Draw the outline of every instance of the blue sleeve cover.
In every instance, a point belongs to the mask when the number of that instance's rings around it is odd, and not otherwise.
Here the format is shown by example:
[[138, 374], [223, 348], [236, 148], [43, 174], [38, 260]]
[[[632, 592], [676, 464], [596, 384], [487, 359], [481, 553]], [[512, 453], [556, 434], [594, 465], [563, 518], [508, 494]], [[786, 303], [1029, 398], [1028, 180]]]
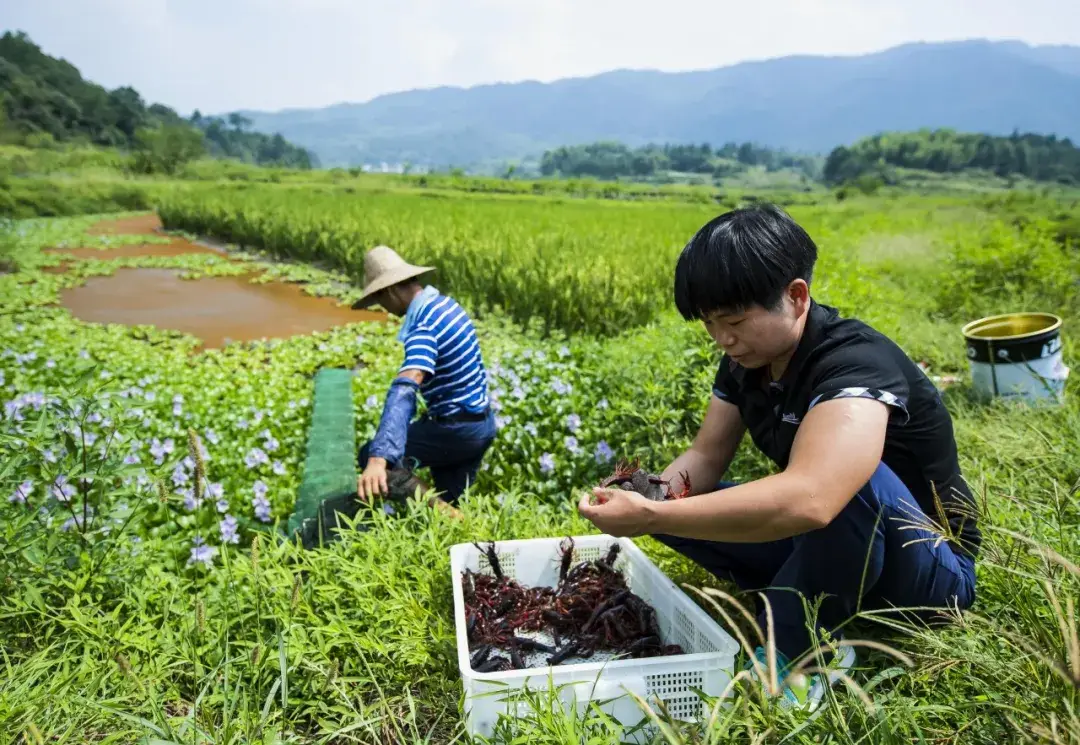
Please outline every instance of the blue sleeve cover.
[[416, 409], [416, 394], [419, 387], [414, 380], [397, 376], [392, 383], [387, 393], [379, 428], [369, 450], [369, 455], [386, 459], [387, 463], [392, 466], [398, 464], [404, 456], [408, 428]]

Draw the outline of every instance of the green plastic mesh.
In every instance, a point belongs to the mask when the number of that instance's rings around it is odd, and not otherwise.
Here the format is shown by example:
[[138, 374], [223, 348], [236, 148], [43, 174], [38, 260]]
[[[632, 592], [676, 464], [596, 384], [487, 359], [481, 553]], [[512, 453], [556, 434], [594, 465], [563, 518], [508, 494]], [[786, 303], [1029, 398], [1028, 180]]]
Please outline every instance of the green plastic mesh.
[[[322, 369], [315, 376], [312, 419], [308, 435], [303, 478], [293, 512], [288, 522], [288, 531], [291, 536], [303, 527], [310, 533], [324, 504], [342, 504], [348, 502], [357, 489], [357, 473], [351, 371], [343, 369]], [[305, 536], [304, 544], [309, 542]]]

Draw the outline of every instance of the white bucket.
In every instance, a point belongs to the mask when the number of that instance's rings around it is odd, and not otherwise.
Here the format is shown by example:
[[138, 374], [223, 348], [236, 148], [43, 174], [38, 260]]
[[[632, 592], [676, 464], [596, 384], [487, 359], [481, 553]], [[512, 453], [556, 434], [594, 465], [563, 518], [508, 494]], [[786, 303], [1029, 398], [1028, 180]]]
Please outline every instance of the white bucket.
[[973, 386], [977, 393], [988, 398], [1018, 399], [1030, 402], [1062, 403], [1064, 396], [1064, 386], [1070, 370], [1063, 363], [1061, 335], [1062, 318], [1049, 313], [1011, 313], [983, 318], [967, 324], [961, 329], [966, 341]]

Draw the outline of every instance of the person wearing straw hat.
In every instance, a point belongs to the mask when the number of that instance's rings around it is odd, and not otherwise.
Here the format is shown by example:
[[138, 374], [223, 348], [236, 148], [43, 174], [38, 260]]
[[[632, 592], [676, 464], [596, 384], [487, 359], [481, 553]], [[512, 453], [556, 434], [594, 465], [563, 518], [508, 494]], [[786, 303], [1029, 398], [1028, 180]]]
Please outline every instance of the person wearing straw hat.
[[[412, 469], [427, 466], [441, 498], [453, 506], [475, 478], [484, 456], [495, 438], [494, 414], [489, 405], [487, 376], [474, 326], [465, 310], [453, 299], [418, 280], [434, 268], [412, 265], [385, 245], [368, 250], [364, 260], [365, 280], [362, 297], [351, 307], [361, 308], [376, 304], [404, 320], [397, 337], [404, 344], [404, 360], [387, 393], [376, 437], [362, 447], [357, 458], [362, 471], [358, 484], [358, 495], [364, 500], [402, 488], [410, 494], [421, 484], [411, 476]], [[417, 394], [422, 395], [428, 409], [418, 421], [412, 421], [417, 405]]]

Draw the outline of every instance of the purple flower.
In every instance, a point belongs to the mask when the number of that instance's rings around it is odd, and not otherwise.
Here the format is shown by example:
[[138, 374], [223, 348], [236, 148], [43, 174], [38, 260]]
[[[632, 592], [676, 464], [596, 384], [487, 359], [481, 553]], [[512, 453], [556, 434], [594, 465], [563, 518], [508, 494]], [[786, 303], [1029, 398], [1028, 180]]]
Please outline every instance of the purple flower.
[[576, 414], [570, 414], [566, 419], [566, 425], [568, 429], [572, 432], [576, 432], [580, 427], [581, 421], [580, 417]]
[[79, 351], [78, 355], [80, 358], [85, 360], [90, 358], [89, 352], [87, 350], [83, 349]]
[[140, 460], [136, 453], [131, 453], [124, 458], [123, 463], [126, 465], [135, 465], [139, 464]]
[[20, 484], [9, 498], [9, 502], [20, 504], [25, 504], [33, 489], [33, 481], [27, 480]]
[[246, 419], [242, 418], [236, 422], [237, 428], [244, 430], [248, 429], [250, 425]]
[[265, 450], [269, 452], [275, 452], [279, 447], [279, 442], [272, 437], [270, 437], [265, 440], [264, 445]]
[[566, 395], [570, 393], [572, 389], [571, 386], [556, 378], [552, 380], [551, 385], [552, 390], [558, 395]]
[[194, 487], [190, 487], [176, 492], [184, 497], [184, 506], [187, 511], [194, 511], [200, 507], [204, 499], [195, 500]]
[[525, 425], [524, 429], [530, 436], [534, 437], [538, 436], [538, 430], [535, 424], [530, 422]]
[[270, 522], [271, 516], [271, 509], [269, 501], [267, 500], [265, 496], [256, 496], [253, 500], [253, 505], [255, 509], [255, 515], [261, 522]]
[[42, 453], [43, 458], [50, 463], [56, 463], [58, 460], [58, 455], [50, 448], [46, 448]]
[[153, 391], [147, 391], [145, 394], [145, 401], [152, 402], [156, 400], [156, 393]]
[[367, 398], [365, 403], [365, 407], [370, 409], [375, 408], [378, 404], [378, 400], [377, 396], [373, 394]]
[[516, 399], [521, 400], [526, 397], [526, 392], [519, 386], [514, 386], [516, 387], [512, 390], [512, 394]]
[[205, 544], [201, 536], [197, 536], [193, 539], [190, 556], [187, 562], [188, 567], [196, 563], [200, 563], [209, 568], [218, 549]]
[[53, 359], [48, 359], [46, 362], [45, 367], [48, 369], [52, 369], [56, 367], [56, 363]]
[[23, 407], [21, 400], [15, 399], [5, 403], [5, 417], [17, 422], [24, 420], [24, 416], [21, 411]]
[[597, 407], [601, 409], [607, 409], [609, 406], [608, 402], [606, 398], [603, 398], [598, 402]]
[[570, 350], [566, 345], [559, 347], [558, 354], [561, 357], [565, 357], [570, 355]]
[[[76, 511], [74, 515], [68, 518], [61, 526], [62, 531], [67, 532], [71, 530], [72, 528], [77, 527], [81, 530], [84, 526], [84, 517], [81, 511]], [[88, 508], [86, 514], [86, 519], [92, 519], [93, 515], [93, 508]]]
[[64, 475], [60, 475], [56, 477], [51, 490], [53, 495], [58, 502], [65, 503], [69, 502], [71, 497], [75, 495], [75, 488], [69, 483]]
[[222, 543], [229, 543], [236, 544], [240, 541], [237, 532], [238, 525], [236, 518], [228, 514], [219, 524], [219, 528], [221, 536]]
[[580, 452], [579, 444], [576, 438], [572, 436], [568, 436], [564, 438], [564, 444], [567, 450], [576, 455]]
[[268, 490], [267, 485], [261, 480], [257, 480], [253, 485], [253, 492], [257, 498], [263, 497], [267, 494]]
[[181, 394], [175, 394], [172, 400], [173, 404], [182, 404], [184, 401], [184, 396]]
[[253, 448], [247, 455], [245, 458], [245, 463], [250, 470], [260, 465], [268, 463], [269, 461], [267, 454], [262, 450], [258, 448]]
[[272, 471], [275, 475], [282, 476], [286, 474], [286, 470], [285, 466], [281, 461], [275, 460], [272, 465]]
[[161, 465], [164, 461], [165, 456], [173, 451], [174, 443], [171, 438], [166, 439], [164, 443], [160, 442], [157, 438], [153, 438], [151, 446], [151, 454], [154, 458], [157, 465]]
[[208, 483], [206, 490], [207, 496], [212, 498], [219, 499], [223, 498], [223, 487], [221, 483], [218, 482]]
[[177, 465], [174, 469], [171, 478], [174, 486], [179, 487], [189, 483], [190, 477], [181, 465]]
[[218, 512], [223, 514], [228, 512], [230, 507], [229, 502], [223, 498], [218, 500], [216, 504], [216, 508]]
[[258, 425], [262, 420], [265, 414], [261, 410], [253, 409], [254, 413], [253, 420], [253, 424]]
[[595, 459], [598, 464], [603, 464], [611, 461], [614, 455], [613, 451], [605, 441], [601, 441], [596, 445], [595, 455]]
[[513, 419], [509, 416], [502, 416], [500, 415], [495, 417], [495, 424], [498, 429], [503, 429]]
[[541, 473], [548, 474], [552, 473], [555, 469], [555, 463], [554, 456], [550, 453], [544, 453], [540, 458], [540, 467]]
[[183, 408], [182, 404], [178, 403], [174, 403], [173, 408], [173, 414], [176, 418], [183, 414]]
[[103, 419], [102, 415], [98, 412], [92, 412], [87, 418], [88, 421], [92, 423], [100, 423]]
[[306, 398], [300, 399], [299, 406], [304, 407], [308, 406], [309, 400]]
[[220, 439], [217, 433], [211, 429], [207, 429], [205, 432], [206, 438], [210, 443], [216, 445], [220, 443]]

